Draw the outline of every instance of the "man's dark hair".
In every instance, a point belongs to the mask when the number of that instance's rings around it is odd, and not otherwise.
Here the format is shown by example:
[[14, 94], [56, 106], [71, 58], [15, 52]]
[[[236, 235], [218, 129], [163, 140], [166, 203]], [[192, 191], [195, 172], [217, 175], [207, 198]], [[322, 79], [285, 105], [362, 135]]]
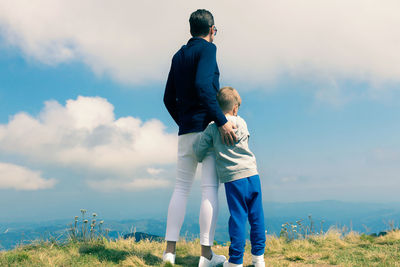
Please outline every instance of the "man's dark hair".
[[214, 23], [214, 19], [212, 13], [207, 10], [203, 9], [199, 9], [197, 10], [191, 14], [189, 21], [190, 25], [190, 32], [193, 37], [200, 37], [207, 36], [209, 32], [210, 27], [215, 24]]

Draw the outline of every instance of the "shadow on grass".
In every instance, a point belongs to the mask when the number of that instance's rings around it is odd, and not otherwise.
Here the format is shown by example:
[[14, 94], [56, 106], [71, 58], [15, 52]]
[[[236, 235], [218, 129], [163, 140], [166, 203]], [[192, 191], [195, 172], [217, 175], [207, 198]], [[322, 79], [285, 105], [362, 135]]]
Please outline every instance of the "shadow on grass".
[[98, 243], [100, 244], [82, 244], [79, 248], [79, 253], [83, 255], [84, 254], [96, 256], [101, 262], [108, 261], [113, 262], [117, 264], [126, 259], [129, 255], [133, 255], [143, 259], [146, 264], [151, 266], [158, 265], [162, 264], [162, 259], [154, 255], [149, 252], [144, 253], [133, 251], [129, 252], [122, 250], [112, 249], [106, 248], [104, 244]]
[[146, 264], [147, 265], [153, 266], [156, 265], [160, 265], [162, 263], [162, 259], [156, 256], [151, 254], [152, 253], [142, 253], [144, 254], [138, 253], [136, 253], [134, 254], [141, 258], [142, 258]]
[[125, 259], [129, 254], [128, 252], [114, 249], [110, 249], [106, 248], [103, 244], [82, 244], [79, 248], [79, 253], [82, 254], [86, 254], [96, 256], [99, 260], [100, 261], [111, 261], [115, 263], [119, 263], [121, 261], [125, 260]]
[[181, 257], [177, 256], [176, 259], [176, 264], [177, 264], [189, 267], [196, 267], [198, 266], [199, 258], [198, 256], [188, 255], [184, 257]]

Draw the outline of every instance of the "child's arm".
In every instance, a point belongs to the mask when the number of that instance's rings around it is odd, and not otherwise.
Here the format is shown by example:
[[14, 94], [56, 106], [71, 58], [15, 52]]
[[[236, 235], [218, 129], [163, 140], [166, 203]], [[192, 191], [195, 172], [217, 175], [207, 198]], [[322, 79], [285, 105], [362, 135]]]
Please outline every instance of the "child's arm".
[[212, 147], [213, 147], [213, 141], [212, 126], [216, 126], [209, 124], [206, 129], [202, 132], [194, 143], [193, 148], [195, 154], [198, 161], [198, 162], [202, 162], [207, 153], [208, 149]]

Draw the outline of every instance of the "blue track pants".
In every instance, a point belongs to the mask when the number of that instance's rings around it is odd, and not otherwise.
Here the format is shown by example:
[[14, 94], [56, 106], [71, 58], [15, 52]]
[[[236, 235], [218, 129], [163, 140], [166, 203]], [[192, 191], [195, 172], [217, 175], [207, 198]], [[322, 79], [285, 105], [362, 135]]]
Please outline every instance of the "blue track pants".
[[248, 177], [236, 180], [231, 182], [225, 183], [225, 188], [226, 196], [230, 213], [229, 224], [229, 232], [231, 243], [229, 250], [229, 262], [237, 264], [242, 264], [245, 245], [246, 241], [245, 236], [246, 221], [249, 220], [251, 229], [250, 231], [251, 253], [256, 256], [265, 254], [264, 253], [266, 239], [265, 235], [264, 214], [262, 204], [262, 200], [260, 180], [258, 175]]

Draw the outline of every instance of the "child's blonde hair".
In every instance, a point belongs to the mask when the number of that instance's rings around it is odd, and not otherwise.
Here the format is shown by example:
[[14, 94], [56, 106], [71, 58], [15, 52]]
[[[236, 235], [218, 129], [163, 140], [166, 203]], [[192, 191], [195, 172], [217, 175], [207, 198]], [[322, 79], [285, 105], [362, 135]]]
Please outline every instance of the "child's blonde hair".
[[221, 88], [217, 94], [217, 100], [221, 109], [223, 112], [227, 112], [231, 111], [236, 104], [240, 106], [241, 102], [241, 99], [239, 94], [235, 88], [228, 86]]

